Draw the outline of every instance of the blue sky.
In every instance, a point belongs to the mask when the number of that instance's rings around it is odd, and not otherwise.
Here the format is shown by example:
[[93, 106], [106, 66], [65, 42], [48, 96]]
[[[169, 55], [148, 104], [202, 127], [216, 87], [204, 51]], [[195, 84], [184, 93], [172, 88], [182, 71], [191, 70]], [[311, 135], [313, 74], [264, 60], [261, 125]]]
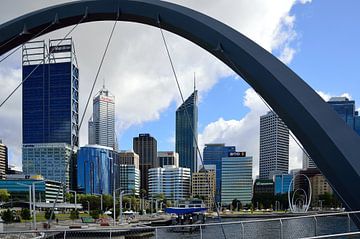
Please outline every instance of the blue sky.
[[[185, 5], [214, 17], [230, 25], [282, 59], [315, 90], [323, 92], [326, 97], [347, 93], [360, 104], [358, 77], [360, 49], [359, 45], [360, 39], [359, 16], [360, 2], [355, 0], [342, 1], [328, 0], [253, 0], [250, 5], [247, 1], [220, 0], [208, 1], [206, 5], [196, 0], [176, 0], [175, 2]], [[100, 76], [101, 79], [106, 78], [107, 86], [115, 96], [120, 149], [132, 149], [132, 138], [140, 133], [151, 133], [158, 141], [158, 150], [174, 150], [175, 111], [180, 102], [179, 97], [158, 29], [131, 23], [122, 23], [117, 26], [111, 46]], [[197, 76], [197, 83], [200, 94], [199, 115], [199, 138], [200, 146], [206, 143], [225, 143], [234, 145], [254, 156], [254, 175], [257, 174], [259, 116], [268, 110], [244, 81], [238, 79], [227, 67], [198, 47], [172, 34], [165, 32], [185, 97], [190, 95], [193, 87], [193, 71]], [[80, 94], [82, 107], [87, 97], [90, 83], [94, 77], [101, 54], [113, 23], [95, 23], [80, 25], [73, 34], [80, 66]], [[0, 112], [0, 136], [9, 147], [11, 154], [11, 163], [21, 166], [21, 91], [14, 96]], [[0, 12], [0, 24], [21, 14], [40, 8], [70, 0], [3, 0]], [[0, 84], [0, 98], [10, 92], [21, 79], [20, 62], [20, 54], [16, 55], [0, 65]], [[294, 168], [301, 166], [300, 151], [291, 142], [290, 153], [290, 166]], [[41, 37], [46, 39], [64, 36], [68, 29], [64, 29]], [[87, 124], [81, 130], [81, 144], [87, 144]], [[91, 108], [86, 114], [85, 119], [90, 118]], [[100, 89], [102, 81], [95, 88]]]

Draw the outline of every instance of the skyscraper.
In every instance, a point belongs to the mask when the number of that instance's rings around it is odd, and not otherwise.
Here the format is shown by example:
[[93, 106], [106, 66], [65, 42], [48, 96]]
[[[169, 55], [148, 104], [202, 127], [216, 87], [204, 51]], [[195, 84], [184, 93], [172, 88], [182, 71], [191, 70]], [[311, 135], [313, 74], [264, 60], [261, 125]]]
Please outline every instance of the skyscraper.
[[[66, 39], [62, 40], [49, 40], [49, 47], [42, 41], [37, 41], [28, 43], [23, 46], [23, 70], [22, 103], [23, 159], [23, 171], [27, 174], [41, 174], [47, 179], [60, 181], [65, 178], [69, 178], [68, 172], [68, 168], [58, 168], [65, 167], [68, 163], [59, 162], [69, 160], [66, 158], [59, 159], [57, 152], [64, 152], [74, 147], [78, 147], [78, 129], [79, 93], [78, 89], [79, 85], [79, 70], [76, 64], [75, 55], [75, 51], [72, 39]], [[42, 152], [41, 156], [48, 163], [40, 165], [39, 155], [37, 155]], [[64, 173], [65, 175], [50, 173], [56, 171]], [[54, 150], [50, 149], [54, 146]], [[54, 167], [54, 170], [49, 168]]]
[[119, 187], [127, 193], [136, 194], [134, 195], [139, 195], [140, 187], [140, 180], [139, 159], [139, 155], [133, 152], [129, 151], [121, 151], [117, 154], [119, 154], [119, 162], [118, 166], [119, 170]]
[[115, 137], [116, 137], [115, 132], [115, 98], [104, 86], [97, 94], [93, 99], [93, 115], [89, 122], [88, 135], [89, 140], [89, 144], [95, 144], [110, 147], [116, 150], [117, 148]]
[[242, 204], [246, 204], [251, 203], [253, 183], [252, 178], [252, 157], [240, 156], [242, 152], [231, 154], [230, 153], [230, 157], [226, 157], [222, 158], [222, 172], [221, 176], [222, 180], [221, 197], [221, 205], [229, 205], [235, 198], [241, 201]]
[[96, 145], [86, 145], [88, 146], [81, 147], [78, 152], [77, 171], [77, 176], [78, 183], [77, 187], [79, 191], [88, 194], [111, 194], [113, 190], [112, 185], [113, 176], [112, 171], [112, 165], [111, 154], [112, 148], [104, 146]]
[[194, 172], [192, 176], [192, 196], [195, 198], [203, 198], [205, 203], [206, 207], [210, 209], [214, 208], [214, 197], [216, 189], [216, 185], [215, 172], [214, 170], [206, 170], [203, 166], [198, 172]]
[[157, 143], [156, 139], [148, 134], [139, 134], [139, 136], [133, 138], [133, 149], [135, 153], [139, 155], [140, 163], [140, 189], [145, 189], [148, 193], [148, 171], [150, 168], [154, 168], [159, 167], [159, 163], [157, 159]]
[[351, 100], [350, 100], [346, 97], [333, 97], [326, 103], [330, 104], [330, 105], [345, 122], [347, 125], [360, 135], [360, 116], [359, 116], [357, 111], [355, 111], [355, 101]]
[[6, 173], [8, 169], [8, 150], [6, 145], [2, 143], [2, 141], [0, 138], [0, 179], [6, 179]]
[[225, 146], [225, 144], [206, 144], [203, 151], [203, 157], [204, 165], [206, 165], [205, 168], [209, 169], [208, 165], [214, 165], [215, 169], [216, 183], [216, 191], [215, 198], [216, 202], [221, 202], [221, 185], [222, 159], [224, 157], [228, 157], [230, 152], [236, 152], [236, 147], [234, 146]]
[[284, 123], [278, 116], [275, 112], [271, 111], [266, 114], [260, 117], [260, 161], [259, 159], [260, 172], [259, 179], [271, 179], [274, 174], [287, 174], [289, 167], [289, 131], [287, 127]]
[[190, 168], [192, 173], [197, 171], [197, 152], [196, 143], [198, 135], [197, 128], [198, 119], [197, 96], [197, 92], [198, 91], [194, 90], [190, 97], [181, 105], [180, 105], [176, 111], [176, 141], [175, 150], [179, 155], [179, 163], [180, 167]]

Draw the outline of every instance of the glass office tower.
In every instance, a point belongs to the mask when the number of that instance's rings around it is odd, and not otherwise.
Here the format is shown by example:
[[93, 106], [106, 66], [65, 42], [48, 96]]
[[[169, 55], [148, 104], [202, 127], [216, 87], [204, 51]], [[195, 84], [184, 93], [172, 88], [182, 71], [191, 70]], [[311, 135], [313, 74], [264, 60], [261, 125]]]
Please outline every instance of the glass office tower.
[[197, 159], [197, 154], [196, 143], [198, 135], [197, 128], [198, 119], [197, 96], [197, 92], [198, 91], [194, 90], [190, 97], [181, 105], [180, 105], [176, 111], [176, 134], [175, 145], [176, 151], [179, 155], [179, 167], [191, 168], [191, 172], [196, 172], [198, 164]]
[[111, 154], [112, 148], [98, 145], [86, 145], [88, 146], [81, 147], [78, 152], [77, 175], [78, 184], [77, 186], [79, 191], [83, 193], [90, 194], [112, 194], [112, 183], [113, 179], [112, 168], [112, 161]]
[[233, 146], [225, 146], [225, 144], [206, 144], [203, 151], [203, 157], [205, 168], [210, 169], [206, 166], [210, 165], [214, 165], [215, 166], [216, 186], [215, 201], [217, 202], [221, 202], [221, 181], [222, 163], [221, 159], [224, 157], [228, 157], [230, 152], [235, 152], [237, 147]]
[[[61, 158], [62, 162], [59, 165], [59, 156], [57, 152], [63, 152], [64, 155], [68, 155], [68, 150], [76, 149], [78, 145], [78, 134], [79, 128], [78, 124], [79, 98], [79, 72], [75, 57], [75, 51], [72, 39], [65, 39], [63, 40], [50, 40], [48, 46], [42, 41], [36, 41], [28, 43], [23, 46], [22, 62], [23, 62], [22, 112], [23, 154], [23, 171], [27, 174], [40, 174], [47, 179], [59, 181], [66, 179], [68, 187], [69, 179], [68, 156]], [[61, 171], [65, 175], [54, 174], [55, 171]]]

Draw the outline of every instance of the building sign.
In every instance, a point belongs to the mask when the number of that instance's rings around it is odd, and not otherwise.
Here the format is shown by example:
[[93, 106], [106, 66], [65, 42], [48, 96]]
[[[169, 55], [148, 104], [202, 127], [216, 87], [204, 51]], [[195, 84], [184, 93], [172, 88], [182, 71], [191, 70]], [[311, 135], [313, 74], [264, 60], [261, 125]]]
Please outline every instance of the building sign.
[[229, 152], [228, 156], [231, 157], [246, 157], [246, 152]]
[[56, 53], [71, 52], [71, 45], [63, 45], [59, 46], [50, 46], [49, 50], [51, 54], [52, 53]]

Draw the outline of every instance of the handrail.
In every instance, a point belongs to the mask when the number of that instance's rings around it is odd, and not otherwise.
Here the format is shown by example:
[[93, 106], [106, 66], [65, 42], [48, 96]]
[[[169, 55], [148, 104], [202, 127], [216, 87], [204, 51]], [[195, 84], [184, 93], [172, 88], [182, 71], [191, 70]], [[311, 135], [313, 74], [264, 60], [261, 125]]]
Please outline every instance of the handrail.
[[301, 239], [314, 239], [329, 238], [333, 238], [347, 236], [360, 235], [360, 234], [359, 230], [358, 232], [350, 232], [344, 233], [332, 234], [317, 236], [312, 237], [308, 237], [300, 238]]
[[239, 221], [221, 222], [223, 223], [216, 222], [212, 223], [198, 224], [176, 225], [167, 226], [145, 227], [146, 226], [138, 227], [140, 226], [135, 227], [125, 228], [118, 227], [98, 228], [91, 228], [75, 229], [53, 230], [38, 230], [16, 231], [12, 231], [0, 232], [0, 236], [2, 234], [36, 233], [45, 232], [49, 233], [50, 232], [76, 232], [80, 231], [84, 232], [89, 231], [102, 231], [100, 232], [113, 230], [120, 231], [138, 230], [145, 229], [164, 229], [168, 228], [187, 227], [212, 226], [225, 225], [240, 224], [244, 224], [262, 222], [282, 221], [289, 220], [309, 218], [320, 217], [335, 216], [344, 215], [348, 215], [360, 213], [360, 211], [352, 211], [350, 212], [346, 212], [326, 213], [316, 214], [301, 216], [294, 216], [279, 218], [262, 219], [255, 220]]

